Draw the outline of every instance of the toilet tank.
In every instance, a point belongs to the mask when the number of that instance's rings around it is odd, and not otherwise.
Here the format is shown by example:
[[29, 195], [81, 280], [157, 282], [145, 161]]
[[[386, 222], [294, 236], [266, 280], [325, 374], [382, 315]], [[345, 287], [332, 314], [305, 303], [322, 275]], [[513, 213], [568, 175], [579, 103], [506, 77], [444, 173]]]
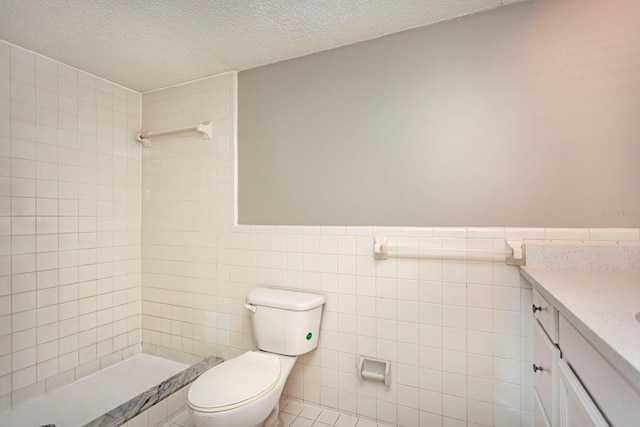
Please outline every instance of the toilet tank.
[[246, 298], [249, 308], [252, 312], [252, 323], [258, 348], [265, 351], [290, 356], [305, 354], [317, 347], [322, 308], [326, 298], [319, 294], [266, 288], [258, 288], [251, 291]]

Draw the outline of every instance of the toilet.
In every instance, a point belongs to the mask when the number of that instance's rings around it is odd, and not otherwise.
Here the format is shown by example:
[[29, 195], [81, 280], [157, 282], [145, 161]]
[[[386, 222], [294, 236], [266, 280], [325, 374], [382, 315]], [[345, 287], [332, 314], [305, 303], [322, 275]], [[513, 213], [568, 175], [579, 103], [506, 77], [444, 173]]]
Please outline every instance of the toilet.
[[198, 377], [192, 384], [187, 394], [187, 401], [196, 427], [275, 427], [282, 424], [278, 418], [280, 397], [285, 384], [298, 356], [309, 352], [317, 347], [324, 297], [318, 294], [266, 288], [256, 288], [249, 293], [244, 305], [250, 312], [253, 328], [258, 350], [246, 352], [213, 367]]

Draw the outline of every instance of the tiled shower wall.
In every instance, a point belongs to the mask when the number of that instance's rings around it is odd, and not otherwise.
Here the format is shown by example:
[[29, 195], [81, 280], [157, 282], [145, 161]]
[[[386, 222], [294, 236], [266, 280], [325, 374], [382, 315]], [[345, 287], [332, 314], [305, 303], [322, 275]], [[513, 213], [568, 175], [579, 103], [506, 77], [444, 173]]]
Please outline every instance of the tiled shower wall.
[[[149, 93], [143, 96], [144, 129], [166, 129], [213, 119], [217, 131], [213, 140], [202, 140], [199, 136], [153, 142], [143, 153], [143, 350], [184, 361], [212, 352], [227, 359], [255, 346], [249, 318], [243, 307], [245, 295], [255, 286], [271, 286], [320, 292], [326, 297], [319, 349], [299, 359], [284, 393], [292, 398], [387, 423], [408, 426], [532, 426], [533, 417], [531, 358], [531, 288], [519, 278], [518, 268], [503, 263], [399, 259], [376, 261], [372, 256], [373, 235], [388, 235], [391, 243], [416, 247], [504, 248], [504, 238], [551, 239], [555, 240], [640, 241], [639, 230], [461, 228], [281, 227], [233, 225], [235, 75], [229, 74]], [[390, 387], [359, 380], [355, 371], [358, 354], [392, 360]]]
[[44, 57], [0, 41], [0, 410], [4, 410], [111, 364], [139, 350], [140, 265], [140, 149], [134, 137], [140, 123], [140, 95], [134, 92]]
[[200, 360], [204, 355], [219, 354], [217, 343], [228, 345], [230, 338], [226, 303], [218, 298], [219, 289], [217, 275], [219, 231], [228, 229], [231, 221], [227, 207], [231, 205], [232, 193], [230, 143], [233, 129], [235, 85], [236, 74], [228, 73], [181, 85], [143, 94], [143, 130], [148, 131], [190, 126], [205, 121], [211, 121], [214, 129], [212, 139], [204, 139], [197, 133], [165, 138], [153, 138], [149, 147], [143, 149], [142, 256], [142, 319], [143, 351], [189, 363]]

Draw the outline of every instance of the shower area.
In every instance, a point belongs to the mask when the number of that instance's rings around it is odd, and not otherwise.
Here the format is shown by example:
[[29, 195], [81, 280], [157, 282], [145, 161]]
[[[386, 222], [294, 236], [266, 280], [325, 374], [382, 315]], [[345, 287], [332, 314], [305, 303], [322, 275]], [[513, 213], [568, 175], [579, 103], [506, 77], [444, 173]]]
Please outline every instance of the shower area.
[[[229, 334], [229, 325], [242, 319], [229, 313], [228, 288], [220, 293], [219, 276], [228, 283], [234, 273], [218, 267], [218, 259], [230, 256], [228, 251], [219, 251], [220, 242], [228, 242], [233, 219], [232, 184], [236, 76], [230, 73], [151, 92], [141, 94], [8, 43], [0, 42], [0, 100], [9, 107], [0, 109], [0, 393], [0, 425], [24, 425], [11, 414], [24, 407], [23, 412], [37, 413], [57, 404], [32, 405], [75, 384], [85, 384], [98, 373], [109, 378], [92, 389], [104, 389], [94, 402], [80, 402], [83, 407], [106, 405], [100, 413], [106, 413], [211, 355], [229, 355], [229, 343], [245, 344], [244, 334]], [[157, 374], [147, 373], [152, 383], [141, 381], [116, 404], [107, 399], [132, 374], [114, 375], [122, 363], [152, 365], [163, 359], [167, 361]], [[198, 132], [151, 137], [143, 144], [135, 138], [138, 134], [192, 126], [210, 121], [207, 140]], [[97, 412], [89, 411], [92, 417], [71, 423], [85, 425]], [[81, 404], [71, 394], [61, 400], [71, 400], [76, 407]], [[52, 418], [37, 425], [56, 424]]]

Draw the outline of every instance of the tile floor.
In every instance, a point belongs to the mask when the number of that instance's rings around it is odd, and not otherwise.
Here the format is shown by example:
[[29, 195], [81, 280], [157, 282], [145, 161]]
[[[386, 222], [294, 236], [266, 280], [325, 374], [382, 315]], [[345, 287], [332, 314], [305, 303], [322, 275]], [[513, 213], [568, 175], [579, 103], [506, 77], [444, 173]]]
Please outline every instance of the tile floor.
[[[379, 424], [374, 421], [359, 418], [310, 405], [303, 404], [297, 401], [283, 400], [281, 403], [281, 418], [284, 422], [284, 427], [327, 427], [331, 426], [336, 427], [392, 427], [385, 424]], [[188, 411], [183, 411], [162, 427], [195, 427], [189, 415]]]

